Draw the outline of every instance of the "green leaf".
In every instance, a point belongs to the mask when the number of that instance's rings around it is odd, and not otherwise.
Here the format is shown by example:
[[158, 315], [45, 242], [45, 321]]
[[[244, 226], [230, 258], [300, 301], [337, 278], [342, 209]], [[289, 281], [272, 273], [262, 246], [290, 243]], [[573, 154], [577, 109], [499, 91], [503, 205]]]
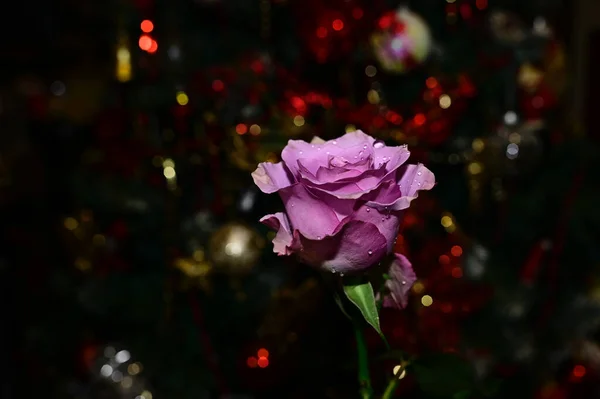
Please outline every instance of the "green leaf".
[[344, 291], [347, 297], [360, 311], [365, 320], [377, 331], [383, 339], [383, 334], [381, 330], [374, 292], [371, 283], [367, 282], [368, 283], [354, 284], [344, 284]]
[[437, 397], [452, 397], [456, 399], [461, 399], [468, 398], [476, 384], [475, 373], [469, 362], [453, 354], [436, 354], [434, 355], [424, 356], [414, 361], [412, 367], [418, 383], [422, 391], [429, 395]]

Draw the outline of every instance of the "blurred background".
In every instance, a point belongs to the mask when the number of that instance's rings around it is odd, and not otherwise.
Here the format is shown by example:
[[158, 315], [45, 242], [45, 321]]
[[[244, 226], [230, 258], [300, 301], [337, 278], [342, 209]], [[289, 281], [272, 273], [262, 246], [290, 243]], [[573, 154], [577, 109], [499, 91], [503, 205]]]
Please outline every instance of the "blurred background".
[[[600, 398], [600, 201], [599, 180], [600, 4], [595, 0], [182, 0], [60, 1], [10, 4], [16, 12], [2, 13], [0, 54], [3, 70], [0, 81], [0, 292], [1, 398], [147, 399], [226, 398], [357, 398], [355, 347], [352, 330], [315, 271], [272, 253], [272, 234], [257, 219], [282, 207], [279, 198], [258, 193], [249, 175], [259, 161], [275, 161], [288, 139], [333, 138], [358, 128], [391, 144], [409, 144], [413, 162], [424, 162], [437, 174], [437, 188], [420, 196], [407, 213], [396, 248], [409, 256], [419, 277], [405, 312], [383, 312], [382, 327], [392, 346], [416, 356], [430, 356], [427, 378], [408, 372], [396, 394], [403, 398]], [[381, 391], [398, 362], [374, 333], [368, 337], [374, 386]], [[442, 353], [455, 353], [462, 364], [434, 359]]]

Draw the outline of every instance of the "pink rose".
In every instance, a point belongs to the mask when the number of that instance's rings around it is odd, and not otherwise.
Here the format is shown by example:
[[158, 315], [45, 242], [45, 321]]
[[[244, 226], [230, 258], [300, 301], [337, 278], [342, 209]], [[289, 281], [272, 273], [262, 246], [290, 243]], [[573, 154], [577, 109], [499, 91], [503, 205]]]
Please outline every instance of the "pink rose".
[[357, 131], [328, 142], [316, 137], [311, 143], [291, 139], [282, 152], [282, 163], [261, 163], [252, 174], [255, 184], [265, 193], [279, 192], [286, 211], [263, 217], [260, 221], [278, 232], [273, 240], [274, 251], [280, 255], [297, 254], [305, 263], [336, 273], [348, 273], [362, 271], [380, 262], [392, 252], [404, 210], [417, 195], [418, 190], [430, 190], [435, 184], [434, 174], [422, 165], [405, 164], [410, 154], [406, 146], [390, 147], [361, 131]]

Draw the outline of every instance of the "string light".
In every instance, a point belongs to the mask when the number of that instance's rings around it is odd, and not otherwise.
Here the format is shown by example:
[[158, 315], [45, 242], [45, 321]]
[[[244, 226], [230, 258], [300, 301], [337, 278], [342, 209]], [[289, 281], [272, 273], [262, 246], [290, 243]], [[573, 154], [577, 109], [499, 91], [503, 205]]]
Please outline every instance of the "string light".
[[149, 51], [152, 46], [152, 42], [153, 42], [152, 38], [148, 35], [146, 34], [142, 34], [144, 35], [141, 35], [138, 42], [140, 49], [145, 51]]
[[398, 377], [398, 379], [403, 379], [406, 375], [406, 369], [401, 366], [403, 365], [395, 365], [393, 369], [393, 375]]
[[305, 118], [303, 117], [304, 116], [298, 115], [294, 117], [293, 122], [295, 126], [300, 127], [304, 125], [305, 123]]

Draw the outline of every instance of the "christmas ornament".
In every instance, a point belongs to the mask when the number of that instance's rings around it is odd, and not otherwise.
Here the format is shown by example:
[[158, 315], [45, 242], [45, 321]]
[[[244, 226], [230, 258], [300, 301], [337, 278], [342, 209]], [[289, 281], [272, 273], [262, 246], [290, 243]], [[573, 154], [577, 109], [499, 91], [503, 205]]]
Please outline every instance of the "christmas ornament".
[[432, 39], [430, 30], [425, 21], [419, 16], [406, 8], [401, 8], [396, 11], [392, 11], [385, 14], [379, 19], [378, 25], [379, 29], [372, 35], [371, 40], [374, 53], [380, 64], [383, 69], [389, 72], [404, 73], [423, 63], [430, 53], [432, 46]]
[[215, 268], [215, 272], [222, 272], [232, 275], [243, 275], [249, 273], [256, 264], [260, 257], [261, 251], [265, 244], [264, 239], [255, 231], [249, 227], [243, 224], [234, 222], [225, 225], [214, 232], [210, 240], [209, 250], [210, 258], [214, 264]]

